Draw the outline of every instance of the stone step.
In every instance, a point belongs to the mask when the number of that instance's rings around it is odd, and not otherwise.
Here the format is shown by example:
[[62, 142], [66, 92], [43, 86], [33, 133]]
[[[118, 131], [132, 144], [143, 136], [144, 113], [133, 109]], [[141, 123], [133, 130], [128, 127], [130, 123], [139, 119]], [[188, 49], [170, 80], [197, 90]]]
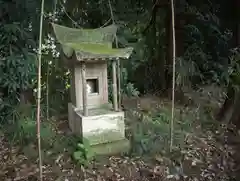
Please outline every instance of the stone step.
[[98, 155], [113, 155], [117, 154], [126, 153], [129, 151], [130, 147], [130, 141], [127, 139], [122, 139], [122, 140], [106, 143], [95, 145], [91, 146], [91, 147], [97, 156]]

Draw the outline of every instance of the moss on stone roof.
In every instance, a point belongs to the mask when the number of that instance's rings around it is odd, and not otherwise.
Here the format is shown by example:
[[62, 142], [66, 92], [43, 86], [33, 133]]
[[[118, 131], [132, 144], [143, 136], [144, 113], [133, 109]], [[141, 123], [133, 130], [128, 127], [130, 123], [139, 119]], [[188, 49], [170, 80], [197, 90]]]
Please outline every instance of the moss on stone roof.
[[75, 52], [77, 56], [78, 59], [82, 59], [87, 58], [87, 59], [96, 58], [127, 58], [131, 55], [133, 48], [129, 47], [130, 48], [124, 48], [120, 49], [112, 48], [112, 42], [115, 34], [117, 30], [115, 25], [111, 25], [107, 27], [95, 29], [78, 29], [70, 28], [55, 24], [53, 24], [54, 31], [56, 36], [57, 40], [61, 43], [63, 50], [67, 57], [69, 57]]

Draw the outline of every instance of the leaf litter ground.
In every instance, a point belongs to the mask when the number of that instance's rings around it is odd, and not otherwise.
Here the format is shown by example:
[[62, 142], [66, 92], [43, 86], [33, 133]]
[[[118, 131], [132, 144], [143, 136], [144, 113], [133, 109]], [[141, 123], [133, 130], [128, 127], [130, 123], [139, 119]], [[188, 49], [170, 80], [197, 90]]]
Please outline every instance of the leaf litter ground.
[[[167, 149], [168, 137], [164, 134], [168, 132], [168, 122], [164, 123], [168, 108], [168, 101], [161, 101], [151, 96], [139, 99], [133, 103], [129, 102], [135, 105], [136, 110], [132, 104], [127, 112], [128, 137], [132, 142], [131, 154], [127, 156], [119, 155], [99, 158], [94, 161], [87, 167], [83, 168], [73, 162], [71, 157], [72, 149], [64, 144], [54, 144], [50, 147], [43, 149], [44, 166], [43, 166], [44, 180], [49, 181], [77, 181], [82, 180], [91, 181], [116, 181], [120, 180], [133, 181], [157, 181], [172, 180], [203, 181], [207, 180], [218, 181], [237, 180], [236, 175], [239, 171], [240, 156], [237, 154], [240, 149], [240, 145], [237, 141], [239, 137], [238, 133], [232, 129], [230, 130], [224, 125], [209, 124], [206, 126], [201, 115], [199, 119], [196, 114], [201, 110], [196, 111], [181, 107], [176, 109], [183, 110], [186, 114], [177, 114], [178, 118], [175, 128], [176, 137], [180, 137], [175, 140], [176, 146], [171, 154], [167, 153]], [[38, 180], [37, 150], [35, 145], [31, 143], [27, 146], [23, 147], [9, 143], [2, 133], [0, 141], [0, 156], [1, 160], [0, 165], [0, 180], [12, 181], [22, 181], [26, 180], [31, 181]], [[52, 121], [56, 127], [55, 132], [62, 138], [69, 137], [69, 132], [67, 125], [67, 121]], [[158, 115], [160, 107], [164, 114]], [[139, 125], [144, 125], [145, 131]], [[184, 124], [178, 123], [179, 122], [184, 122]]]

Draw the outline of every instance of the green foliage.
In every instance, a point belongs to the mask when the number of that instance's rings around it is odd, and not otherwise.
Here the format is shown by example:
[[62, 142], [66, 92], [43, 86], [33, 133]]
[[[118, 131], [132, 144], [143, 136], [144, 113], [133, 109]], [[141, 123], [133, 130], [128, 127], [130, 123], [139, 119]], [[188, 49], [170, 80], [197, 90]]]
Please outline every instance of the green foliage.
[[[142, 113], [141, 112], [133, 113], [133, 117], [140, 119], [134, 123], [130, 124], [131, 129], [130, 131], [132, 143], [132, 147], [131, 154], [147, 155], [145, 154], [153, 155], [164, 150], [166, 151], [166, 148], [168, 148], [169, 132], [169, 122], [171, 118], [171, 112], [167, 109], [161, 109], [156, 112], [152, 112], [148, 114]], [[174, 127], [174, 144], [179, 145], [177, 144], [182, 144], [185, 137], [187, 133], [191, 132], [192, 119], [188, 119], [190, 118], [185, 115], [183, 121], [179, 120], [179, 113], [176, 109], [176, 117]]]
[[192, 3], [187, 6], [186, 10], [186, 14], [193, 17], [189, 23], [185, 25], [185, 40], [184, 44], [186, 51], [182, 57], [185, 61], [190, 63], [194, 65], [195, 69], [199, 70], [194, 76], [199, 78], [197, 83], [214, 82], [220, 84], [222, 81], [221, 77], [221, 73], [225, 71], [226, 66], [228, 63], [227, 57], [229, 53], [229, 41], [231, 38], [231, 32], [223, 28], [220, 20], [217, 15], [218, 7], [208, 8], [212, 5], [208, 4], [204, 4]]
[[[20, 103], [20, 98], [25, 91], [33, 90], [35, 88], [36, 78], [36, 62], [37, 64], [36, 55], [36, 46], [39, 28], [39, 23], [40, 17], [39, 10], [41, 1], [29, 0], [18, 1], [16, 0], [10, 1], [4, 0], [0, 0], [0, 43], [1, 41], [0, 50], [0, 92], [1, 96], [0, 117], [0, 123], [8, 123], [14, 120], [14, 112], [17, 111], [13, 109]], [[53, 5], [52, 1], [48, 1], [45, 5], [46, 19], [48, 18], [47, 12], [52, 10]], [[50, 22], [44, 21], [44, 32], [49, 31], [46, 25]], [[35, 100], [32, 96], [30, 100]], [[44, 73], [46, 69], [43, 68]]]
[[137, 90], [138, 89], [133, 86], [135, 85], [131, 83], [127, 83], [124, 87], [123, 89], [123, 93], [127, 95], [128, 97], [135, 96], [133, 97], [139, 96], [140, 92]]
[[176, 68], [177, 72], [176, 79], [176, 83], [179, 89], [185, 87], [190, 87], [192, 83], [193, 85], [194, 83], [194, 78], [199, 77], [201, 80], [202, 78], [202, 76], [200, 70], [199, 71], [198, 67], [194, 61], [190, 59], [185, 59], [181, 57], [179, 57], [176, 62]]
[[[16, 143], [22, 145], [27, 145], [30, 143], [35, 143], [36, 141], [37, 136], [36, 117], [36, 108], [33, 106], [29, 104], [20, 105], [16, 107], [12, 107], [12, 110], [11, 115], [14, 121], [10, 123], [12, 124], [2, 125], [2, 129], [5, 133], [5, 134], [12, 143]], [[40, 131], [42, 142], [43, 140], [44, 145], [51, 145], [53, 140], [56, 135], [54, 131], [53, 130], [53, 126], [48, 122], [42, 122], [41, 125], [41, 133]]]
[[[36, 120], [32, 120], [34, 119], [27, 117], [23, 119], [19, 119], [17, 123], [14, 125], [8, 126], [8, 130], [6, 130], [6, 135], [8, 136], [12, 143], [17, 143], [21, 145], [29, 145], [27, 144], [36, 142], [37, 134], [36, 124]], [[42, 141], [44, 145], [51, 145], [51, 141], [52, 141], [55, 134], [52, 130], [52, 128], [50, 124], [49, 124], [46, 123], [41, 125], [41, 133], [40, 131]]]
[[[118, 43], [119, 47], [125, 47], [130, 46], [134, 47], [134, 52], [129, 60], [125, 61], [121, 61], [123, 65], [122, 74], [122, 91], [128, 95], [137, 95], [139, 90], [146, 89], [149, 84], [154, 84], [154, 88], [159, 86], [162, 82], [156, 84], [156, 79], [166, 74], [170, 74], [171, 65], [168, 65], [167, 54], [169, 28], [167, 24], [168, 13], [168, 7], [157, 7], [157, 12], [155, 16], [153, 10], [154, 4], [150, 1], [141, 1], [136, 1], [112, 2], [115, 21], [119, 25], [118, 36]], [[176, 4], [177, 13], [183, 14], [186, 22], [184, 37], [184, 54], [179, 58], [177, 70], [179, 87], [191, 83], [197, 84], [203, 82], [213, 82], [222, 83], [222, 78], [227, 76], [226, 65], [229, 45], [228, 41], [230, 37], [231, 33], [223, 26], [219, 8], [220, 3], [211, 0], [200, 3], [189, 1], [181, 1]], [[5, 94], [2, 100], [4, 109], [1, 109], [1, 117], [5, 117], [10, 114], [7, 105], [15, 105], [19, 96], [19, 89], [32, 89], [36, 80], [35, 71], [35, 58], [28, 52], [34, 52], [36, 42], [38, 34], [39, 13], [40, 1], [26, 0], [19, 2], [15, 0], [10, 2], [5, 0], [1, 0], [0, 10], [4, 16], [3, 16], [0, 34], [2, 45], [9, 44], [14, 44], [13, 48], [10, 46], [0, 46], [1, 50], [1, 56], [0, 67], [2, 71], [0, 85], [5, 84], [4, 92], [9, 91], [17, 90], [9, 101], [9, 95]], [[56, 23], [68, 26], [77, 26], [71, 19], [76, 20], [80, 27], [91, 28], [96, 28], [104, 25], [111, 25], [109, 8], [107, 0], [99, 1], [82, 1], [76, 2], [72, 0], [65, 1], [67, 2], [51, 1], [47, 2], [45, 7], [44, 36], [46, 51], [44, 51], [44, 59], [42, 67], [43, 75], [43, 101], [46, 102], [46, 81], [49, 80], [49, 97], [51, 116], [60, 111], [66, 112], [66, 103], [69, 98], [69, 73], [66, 67], [58, 56], [59, 50], [47, 24], [55, 18], [57, 18]], [[144, 67], [139, 72], [138, 76], [136, 76], [137, 70], [140, 66]], [[181, 16], [177, 16], [176, 21], [178, 21]]]
[[[34, 45], [33, 41], [30, 38], [28, 32], [21, 28], [21, 26], [17, 24], [7, 24], [0, 26], [0, 40], [2, 44], [0, 47], [0, 82], [1, 92], [3, 95], [3, 103], [0, 110], [1, 114], [1, 123], [4, 119], [6, 122], [12, 111], [12, 106], [18, 104], [21, 93], [29, 89], [33, 88], [34, 82], [36, 75], [36, 58], [34, 54], [28, 51], [28, 47], [33, 47]], [[10, 46], [4, 46], [8, 44]]]
[[[70, 75], [69, 71], [61, 60], [56, 57], [55, 56], [53, 60], [49, 55], [49, 53], [47, 57], [46, 55], [44, 59], [43, 70], [45, 71], [42, 78], [42, 84], [43, 82], [42, 91], [42, 102], [46, 104], [41, 107], [45, 110], [46, 110], [46, 105], [47, 91], [47, 77], [48, 79], [48, 88], [49, 110], [50, 116], [53, 116], [61, 114], [65, 114], [67, 110], [67, 106], [66, 102], [68, 102], [70, 98], [69, 90], [70, 86]], [[48, 71], [47, 70], [47, 64], [49, 64]]]
[[80, 165], [85, 166], [87, 166], [92, 159], [93, 159], [95, 155], [92, 149], [91, 148], [89, 141], [85, 138], [84, 137], [82, 143], [78, 143], [77, 146], [76, 150], [73, 154], [73, 157], [76, 162]]
[[231, 56], [229, 56], [229, 66], [223, 74], [222, 77], [223, 81], [224, 79], [227, 85], [229, 84], [239, 86], [240, 84], [240, 50], [238, 49], [233, 49], [231, 52]]
[[[140, 93], [133, 83], [132, 84], [129, 80], [128, 72], [126, 68], [121, 68], [121, 93], [129, 97], [134, 96], [139, 96]], [[109, 99], [112, 100], [112, 80], [111, 76], [112, 74], [111, 70], [111, 65], [108, 65], [108, 74], [110, 78], [109, 77], [108, 84], [108, 89]]]

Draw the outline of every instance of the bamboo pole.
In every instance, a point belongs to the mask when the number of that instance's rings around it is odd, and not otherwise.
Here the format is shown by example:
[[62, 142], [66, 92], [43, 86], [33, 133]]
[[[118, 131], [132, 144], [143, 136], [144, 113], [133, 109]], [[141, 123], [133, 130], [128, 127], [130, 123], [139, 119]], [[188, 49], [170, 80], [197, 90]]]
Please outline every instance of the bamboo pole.
[[175, 1], [171, 0], [171, 6], [172, 24], [172, 43], [173, 47], [172, 51], [173, 65], [172, 82], [172, 106], [171, 113], [170, 130], [170, 152], [172, 152], [173, 145], [174, 131], [174, 118], [175, 100], [175, 88], [176, 70], [176, 66], [175, 68], [176, 60], [176, 48], [175, 31], [175, 17], [174, 6], [174, 2]]
[[113, 107], [114, 111], [118, 111], [117, 95], [117, 84], [116, 69], [116, 60], [113, 60], [112, 63], [112, 79], [113, 83], [112, 81], [113, 95]]
[[40, 136], [41, 126], [40, 114], [41, 106], [41, 65], [42, 45], [42, 32], [43, 26], [44, 8], [44, 0], [42, 0], [41, 7], [40, 23], [39, 40], [38, 57], [38, 87], [37, 104], [37, 133], [38, 145], [39, 163], [39, 171], [40, 181], [44, 180], [43, 179], [42, 163], [41, 146], [41, 134]]
[[86, 72], [86, 66], [85, 62], [83, 62], [81, 68], [81, 72], [82, 76], [81, 74], [82, 80], [82, 91], [83, 107], [83, 112], [84, 116], [88, 116], [88, 109], [87, 105], [88, 107], [87, 98], [87, 87]]
[[48, 121], [49, 119], [49, 71], [50, 67], [49, 66], [49, 62], [47, 62], [47, 75], [46, 86], [47, 84], [46, 91], [47, 91], [46, 94], [46, 115]]

